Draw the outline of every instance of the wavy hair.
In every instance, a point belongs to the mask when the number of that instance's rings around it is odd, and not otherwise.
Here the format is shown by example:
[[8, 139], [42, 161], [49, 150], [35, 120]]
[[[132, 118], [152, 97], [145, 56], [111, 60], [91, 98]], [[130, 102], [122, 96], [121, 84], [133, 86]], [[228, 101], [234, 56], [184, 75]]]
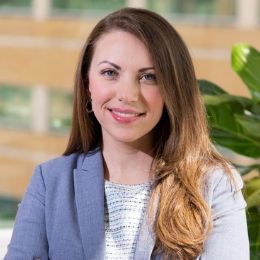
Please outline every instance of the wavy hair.
[[87, 40], [81, 54], [76, 73], [75, 82], [72, 128], [68, 145], [64, 153], [66, 155], [76, 152], [89, 152], [102, 144], [101, 136], [101, 128], [93, 113], [86, 113], [85, 106], [89, 98], [88, 83], [88, 72], [95, 48], [95, 44], [103, 34], [116, 30], [120, 30], [131, 33], [140, 39], [146, 46], [153, 60], [157, 79], [165, 105], [163, 115], [154, 130], [154, 175], [155, 179], [149, 204], [149, 212], [154, 211], [155, 200], [159, 198], [156, 210], [156, 220], [152, 222], [156, 240], [156, 250], [161, 251], [166, 259], [170, 258], [181, 259], [194, 259], [202, 252], [204, 243], [211, 229], [212, 223], [211, 212], [203, 196], [203, 190], [205, 186], [206, 174], [212, 166], [218, 164], [226, 168], [226, 162], [214, 149], [210, 141], [206, 122], [205, 113], [196, 79], [193, 65], [187, 47], [173, 26], [158, 14], [147, 10], [134, 8], [124, 8], [105, 17], [94, 27]]

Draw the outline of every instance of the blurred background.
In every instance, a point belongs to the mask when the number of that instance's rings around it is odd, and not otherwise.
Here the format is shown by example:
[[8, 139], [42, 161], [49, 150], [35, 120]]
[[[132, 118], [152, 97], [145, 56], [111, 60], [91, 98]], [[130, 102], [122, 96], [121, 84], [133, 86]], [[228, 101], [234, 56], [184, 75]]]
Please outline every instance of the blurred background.
[[249, 96], [249, 92], [237, 75], [233, 73], [230, 64], [230, 50], [235, 43], [246, 42], [260, 50], [260, 0], [161, 0], [8, 0], [0, 0], [0, 253], [0, 259], [5, 250], [7, 241], [10, 236], [17, 205], [24, 192], [34, 168], [37, 164], [61, 154], [65, 149], [71, 121], [73, 81], [78, 57], [85, 40], [90, 31], [100, 18], [112, 11], [126, 6], [141, 7], [156, 11], [168, 19], [175, 27], [187, 43], [194, 61], [197, 77], [213, 81], [232, 94]]

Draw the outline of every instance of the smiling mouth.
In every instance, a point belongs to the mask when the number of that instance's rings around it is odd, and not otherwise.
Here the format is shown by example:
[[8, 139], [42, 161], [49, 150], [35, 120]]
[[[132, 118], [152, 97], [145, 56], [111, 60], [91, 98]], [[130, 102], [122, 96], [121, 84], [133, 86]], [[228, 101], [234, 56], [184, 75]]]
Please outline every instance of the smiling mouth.
[[147, 113], [139, 113], [135, 111], [130, 110], [112, 109], [108, 108], [108, 109], [111, 113], [114, 119], [116, 119], [118, 121], [128, 123], [134, 121], [140, 117], [144, 116]]

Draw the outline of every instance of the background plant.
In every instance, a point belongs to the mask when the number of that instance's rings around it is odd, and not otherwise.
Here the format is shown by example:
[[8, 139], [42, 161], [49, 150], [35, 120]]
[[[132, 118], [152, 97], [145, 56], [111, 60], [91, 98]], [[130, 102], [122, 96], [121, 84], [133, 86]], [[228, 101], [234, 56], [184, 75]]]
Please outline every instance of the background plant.
[[236, 164], [235, 165], [245, 180], [245, 197], [247, 201], [247, 217], [250, 242], [251, 259], [255, 260], [260, 258], [260, 166], [259, 162], [260, 154], [260, 53], [254, 48], [247, 44], [241, 43], [234, 46], [231, 53], [231, 65], [233, 69], [239, 76], [245, 84], [251, 94], [251, 98], [233, 95], [230, 94], [214, 83], [204, 80], [200, 80], [199, 83], [206, 107], [211, 133], [212, 140], [218, 146], [227, 148], [238, 154], [246, 156], [254, 159], [254, 163], [248, 165]]

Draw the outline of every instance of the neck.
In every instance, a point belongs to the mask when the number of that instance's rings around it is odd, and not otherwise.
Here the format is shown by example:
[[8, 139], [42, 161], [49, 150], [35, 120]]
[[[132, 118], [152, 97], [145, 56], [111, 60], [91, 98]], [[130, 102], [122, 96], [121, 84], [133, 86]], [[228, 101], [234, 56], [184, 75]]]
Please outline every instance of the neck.
[[151, 172], [151, 168], [153, 160], [151, 153], [151, 146], [147, 145], [135, 143], [128, 143], [120, 142], [113, 140], [103, 140], [103, 148], [102, 150], [104, 161], [105, 179], [109, 180], [113, 182], [125, 184], [134, 184], [143, 183], [148, 181], [152, 179]]

